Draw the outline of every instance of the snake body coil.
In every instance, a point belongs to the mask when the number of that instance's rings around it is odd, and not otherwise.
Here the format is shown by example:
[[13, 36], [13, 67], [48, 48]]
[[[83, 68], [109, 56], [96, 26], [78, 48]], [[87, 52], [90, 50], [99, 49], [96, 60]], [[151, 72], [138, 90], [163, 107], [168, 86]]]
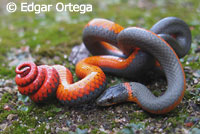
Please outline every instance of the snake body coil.
[[168, 87], [164, 95], [159, 97], [155, 97], [143, 84], [133, 82], [120, 84], [113, 89], [112, 87], [104, 92], [96, 102], [100, 105], [109, 105], [109, 104], [121, 102], [116, 95], [113, 95], [116, 90], [120, 90], [124, 89], [127, 93], [128, 99], [129, 101], [133, 101], [137, 103], [144, 109], [152, 113], [159, 114], [165, 113], [170, 111], [174, 108], [179, 104], [183, 97], [185, 88], [185, 79], [184, 72], [181, 65], [179, 60], [176, 54], [166, 42], [155, 34], [149, 31], [140, 28], [132, 28], [128, 28], [121, 32], [118, 37], [118, 41], [125, 46], [133, 45], [141, 48], [152, 54], [159, 62], [163, 68], [164, 71], [167, 78]]
[[68, 69], [63, 66], [59, 65], [49, 66], [45, 65], [39, 66], [37, 67], [34, 63], [28, 62], [24, 63], [20, 65], [16, 68], [16, 72], [17, 74], [15, 80], [18, 86], [18, 89], [21, 94], [25, 95], [29, 95], [31, 99], [35, 102], [43, 102], [51, 98], [49, 97], [57, 95], [56, 96], [60, 102], [64, 104], [71, 105], [85, 103], [89, 101], [98, 97], [102, 92], [105, 88], [106, 84], [105, 78], [106, 79], [105, 75], [102, 70], [98, 67], [91, 64], [88, 64], [87, 61], [83, 60], [84, 61], [78, 63], [76, 69], [76, 74], [77, 74], [79, 78], [83, 78], [83, 79], [75, 83], [73, 83], [73, 78], [71, 73]]
[[17, 74], [15, 78], [16, 84], [18, 85], [18, 89], [21, 94], [25, 95], [29, 95], [31, 99], [35, 102], [41, 102], [45, 101], [51, 97], [56, 95], [55, 94], [59, 84], [59, 76], [56, 70], [53, 68], [49, 66], [43, 65], [37, 67], [34, 63], [22, 63], [24, 64], [20, 64], [16, 69], [16, 72]]
[[[43, 93], [45, 92], [44, 85], [48, 87], [46, 90], [52, 93], [56, 90], [56, 95], [59, 101], [68, 105], [81, 104], [93, 100], [98, 97], [96, 101], [97, 105], [104, 106], [110, 105], [125, 101], [131, 101], [135, 102], [145, 110], [152, 113], [159, 114], [167, 113], [173, 109], [179, 104], [183, 97], [185, 89], [185, 77], [183, 69], [178, 57], [186, 55], [190, 48], [191, 42], [191, 33], [186, 23], [178, 18], [172, 17], [163, 19], [154, 25], [149, 31], [141, 28], [133, 27], [125, 29], [119, 25], [104, 19], [95, 19], [89, 22], [84, 29], [83, 34], [83, 41], [87, 48], [94, 56], [83, 59], [76, 66], [76, 74], [81, 79], [77, 82], [73, 83], [73, 80], [71, 72], [63, 66], [58, 65], [50, 66], [42, 66], [36, 67], [36, 65], [32, 63], [25, 63], [16, 67], [16, 82], [19, 86], [19, 92], [26, 95], [30, 95], [31, 99], [38, 102], [46, 98], [51, 95]], [[166, 76], [168, 85], [166, 92], [161, 97], [155, 97], [146, 86], [135, 82], [125, 83], [121, 83], [112, 87], [111, 87], [104, 91], [106, 83], [106, 78], [104, 72], [111, 73], [120, 76], [130, 78], [136, 78], [143, 73], [156, 66], [161, 66]], [[50, 70], [45, 73], [47, 76], [42, 75], [45, 69]], [[39, 87], [41, 84], [42, 90], [36, 90], [35, 87]], [[43, 82], [39, 81], [43, 78]]]

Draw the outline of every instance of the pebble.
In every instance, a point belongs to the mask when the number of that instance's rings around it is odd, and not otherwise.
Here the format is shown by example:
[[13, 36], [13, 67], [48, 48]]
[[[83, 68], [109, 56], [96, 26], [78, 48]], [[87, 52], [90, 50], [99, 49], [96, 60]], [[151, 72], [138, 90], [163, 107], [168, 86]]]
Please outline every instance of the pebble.
[[162, 125], [163, 124], [157, 123], [156, 126], [158, 128], [160, 128]]
[[197, 99], [197, 104], [200, 104], [200, 98]]
[[188, 59], [186, 60], [190, 62], [195, 61], [195, 56], [191, 56], [187, 58]]
[[60, 61], [60, 57], [58, 56], [54, 56], [53, 60], [56, 61]]
[[67, 59], [67, 57], [68, 57], [65, 53], [63, 57], [65, 58], [63, 59]]
[[89, 52], [83, 43], [80, 45], [78, 45], [72, 48], [72, 51], [68, 59], [68, 60], [74, 64], [75, 64], [82, 59], [88, 57], [89, 56]]
[[45, 128], [48, 130], [50, 127], [48, 123]]
[[5, 81], [4, 79], [0, 79], [0, 87], [4, 87]]
[[66, 132], [70, 130], [69, 129], [68, 127], [62, 127], [62, 131]]
[[62, 129], [57, 127], [55, 131], [57, 133]]
[[52, 126], [51, 128], [51, 133], [54, 133], [55, 131], [55, 130]]
[[122, 108], [120, 107], [116, 107], [117, 114], [118, 113], [122, 113]]
[[7, 120], [11, 121], [18, 116], [15, 114], [10, 114], [7, 116]]
[[74, 133], [77, 127], [74, 125], [73, 125], [70, 127], [71, 131], [74, 131]]
[[5, 82], [5, 86], [8, 87], [13, 87], [14, 84], [12, 83], [14, 83], [13, 80], [6, 80]]
[[199, 82], [198, 79], [194, 78], [193, 80], [195, 85], [196, 84]]
[[190, 73], [191, 74], [193, 72], [191, 67], [190, 66], [186, 66], [185, 65], [184, 70], [186, 73]]
[[197, 78], [200, 78], [200, 70], [198, 70], [194, 72], [193, 75], [194, 76]]
[[26, 130], [29, 132], [33, 132], [34, 130], [34, 128], [30, 128]]
[[68, 119], [66, 122], [66, 126], [70, 127], [71, 125], [71, 123]]
[[150, 131], [152, 131], [156, 128], [152, 126], [151, 128], [150, 126]]
[[182, 127], [182, 132], [185, 134], [189, 134], [189, 131], [187, 129], [183, 128]]
[[53, 118], [51, 117], [47, 118], [50, 120]]
[[122, 118], [120, 119], [116, 118], [115, 121], [117, 123], [121, 123], [126, 121], [126, 118]]
[[5, 86], [7, 87], [4, 87], [4, 91], [6, 91], [11, 94], [15, 93], [14, 92], [13, 88], [9, 87]]
[[4, 130], [3, 131], [7, 128], [8, 124], [6, 123], [2, 123], [4, 124], [0, 124], [0, 130]]
[[99, 129], [101, 131], [105, 133], [108, 133], [108, 131], [104, 129], [105, 128], [101, 125]]
[[4, 105], [4, 110], [10, 111], [11, 109], [9, 105], [7, 104]]

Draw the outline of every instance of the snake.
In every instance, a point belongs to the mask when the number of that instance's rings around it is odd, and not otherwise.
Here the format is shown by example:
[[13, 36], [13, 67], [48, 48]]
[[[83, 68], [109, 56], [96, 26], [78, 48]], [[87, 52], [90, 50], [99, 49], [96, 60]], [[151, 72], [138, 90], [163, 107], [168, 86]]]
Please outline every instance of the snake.
[[[97, 18], [90, 21], [85, 27], [83, 31], [83, 41], [86, 47], [93, 56], [83, 59], [76, 64], [75, 72], [80, 80], [74, 83], [73, 80], [73, 76], [69, 69], [61, 65], [42, 65], [38, 66], [32, 62], [25, 62], [16, 67], [16, 75], [15, 79], [19, 92], [24, 95], [27, 95], [36, 103], [46, 102], [54, 96], [64, 105], [80, 105], [91, 101], [100, 106], [108, 106], [126, 101], [135, 102], [144, 110], [154, 114], [163, 114], [171, 111], [180, 103], [183, 97], [186, 86], [184, 70], [183, 69], [179, 58], [184, 57], [189, 51], [191, 43], [191, 33], [187, 24], [181, 19], [174, 17], [168, 17], [159, 21], [149, 30], [137, 27], [124, 28], [118, 24], [105, 19]], [[140, 83], [134, 82], [126, 82], [115, 85], [105, 90], [107, 82], [105, 73], [110, 73], [119, 76], [133, 79], [146, 72], [156, 66], [160, 66], [164, 72], [168, 84], [167, 89], [163, 95], [158, 97], [154, 96], [146, 86]]]

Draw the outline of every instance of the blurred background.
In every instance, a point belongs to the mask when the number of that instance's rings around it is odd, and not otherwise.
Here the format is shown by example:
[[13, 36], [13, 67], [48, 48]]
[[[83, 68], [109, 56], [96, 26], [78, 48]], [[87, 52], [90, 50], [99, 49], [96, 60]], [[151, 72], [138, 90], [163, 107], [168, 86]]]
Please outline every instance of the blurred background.
[[[193, 0], [167, 0], [169, 1], [161, 0], [158, 1], [154, 0], [111, 0], [93, 1], [87, 0], [77, 1], [79, 0], [67, 1], [63, 0], [50, 2], [45, 0], [41, 0], [35, 1], [35, 4], [51, 4], [55, 6], [57, 2], [62, 2], [65, 4], [71, 3], [74, 4], [93, 4], [93, 11], [83, 14], [78, 13], [74, 12], [70, 12], [66, 11], [60, 12], [55, 11], [53, 7], [50, 12], [42, 12], [38, 14], [25, 12], [20, 12], [19, 9], [14, 13], [10, 13], [6, 10], [6, 6], [9, 0], [1, 1], [0, 10], [0, 14], [1, 19], [0, 28], [0, 60], [1, 72], [0, 70], [1, 77], [5, 77], [8, 75], [13, 75], [13, 70], [9, 72], [10, 67], [17, 64], [12, 61], [12, 56], [16, 56], [14, 48], [25, 48], [30, 50], [33, 56], [34, 60], [45, 61], [49, 64], [56, 62], [62, 64], [67, 60], [62, 58], [66, 58], [69, 54], [72, 46], [82, 43], [82, 31], [84, 27], [88, 21], [94, 18], [105, 18], [115, 22], [125, 27], [136, 26], [142, 27], [148, 29], [150, 29], [154, 23], [165, 17], [170, 16], [175, 16], [180, 18], [184, 20], [191, 28], [193, 35], [193, 39], [198, 36], [200, 15], [199, 14], [200, 10], [200, 6], [199, 1]], [[27, 2], [22, 0], [15, 0], [14, 2], [19, 6], [22, 2]], [[54, 62], [52, 58], [56, 57]], [[34, 1], [29, 1], [30, 3]], [[4, 70], [6, 72], [4, 75]]]
[[[142, 133], [146, 132], [153, 133], [174, 133], [178, 132], [183, 133], [188, 133], [195, 132], [200, 133], [199, 126], [200, 115], [199, 111], [200, 97], [199, 98], [200, 90], [200, 58], [200, 1], [198, 0], [100, 0], [53, 0], [55, 1], [42, 0], [28, 1], [37, 4], [50, 4], [55, 5], [59, 2], [77, 4], [93, 4], [93, 11], [83, 14], [68, 11], [58, 12], [52, 9], [50, 12], [42, 12], [38, 14], [21, 12], [18, 10], [14, 13], [10, 13], [6, 10], [6, 6], [11, 0], [2, 0], [0, 6], [0, 96], [1, 100], [0, 113], [0, 132], [11, 133], [17, 131], [18, 133], [35, 132], [50, 132], [54, 133], [71, 131], [72, 132], [107, 133], [128, 132], [137, 131]], [[93, 18], [105, 18], [115, 22], [124, 27], [137, 26], [149, 29], [158, 21], [163, 18], [169, 16], [173, 16], [181, 18], [188, 24], [191, 30], [193, 39], [192, 43], [192, 47], [189, 54], [181, 60], [185, 70], [188, 84], [186, 94], [182, 103], [174, 112], [165, 116], [153, 116], [141, 110], [138, 106], [131, 103], [119, 106], [110, 107], [106, 109], [100, 109], [88, 106], [80, 109], [65, 109], [57, 103], [50, 105], [40, 107], [32, 103], [25, 96], [20, 96], [17, 92], [17, 88], [14, 81], [15, 73], [14, 71], [16, 66], [23, 61], [31, 60], [39, 64], [61, 64], [70, 68], [74, 75], [74, 66], [68, 60], [72, 47], [82, 43], [82, 31], [85, 25]], [[116, 77], [109, 76], [109, 82], [116, 83], [123, 80]], [[28, 2], [24, 0], [12, 0], [18, 6], [23, 2]]]

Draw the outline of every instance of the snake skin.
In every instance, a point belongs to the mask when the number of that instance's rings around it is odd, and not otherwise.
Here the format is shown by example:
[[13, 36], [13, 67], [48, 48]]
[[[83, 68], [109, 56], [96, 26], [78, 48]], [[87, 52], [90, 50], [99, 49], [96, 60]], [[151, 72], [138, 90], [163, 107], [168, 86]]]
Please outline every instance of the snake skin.
[[[140, 28], [133, 27], [125, 29], [116, 23], [103, 19], [95, 19], [89, 22], [84, 29], [83, 34], [83, 41], [90, 52], [96, 56], [86, 58], [77, 63], [76, 68], [76, 74], [81, 79], [77, 82], [73, 83], [73, 78], [71, 72], [63, 66], [59, 65], [47, 66], [48, 65], [37, 66], [33, 63], [23, 63], [16, 68], [16, 72], [17, 74], [15, 79], [20, 93], [29, 96], [35, 103], [44, 102], [48, 100], [56, 94], [57, 99], [62, 103], [68, 105], [78, 105], [92, 101], [98, 97], [96, 103], [101, 106], [112, 105], [124, 101], [131, 101], [135, 102], [145, 110], [152, 113], [159, 114], [167, 113], [173, 109], [179, 104], [183, 97], [185, 88], [185, 75], [178, 57], [183, 57], [189, 51], [191, 42], [191, 33], [187, 25], [180, 19], [173, 17], [168, 17], [160, 21], [153, 26], [150, 31]], [[109, 88], [105, 92], [104, 90], [106, 86], [106, 77], [103, 71], [127, 78], [136, 78], [140, 75], [153, 68], [156, 64], [163, 69], [166, 76], [168, 85], [166, 91], [162, 96], [156, 97], [152, 94], [148, 88], [141, 84], [136, 82], [122, 83]]]
[[[159, 21], [149, 30], [159, 35], [160, 34], [175, 35], [176, 41], [179, 45], [171, 45], [171, 46], [175, 51], [176, 53], [179, 57], [180, 58], [184, 57], [188, 52], [190, 50], [192, 37], [191, 38], [191, 33], [189, 28], [187, 24], [182, 20], [178, 18], [174, 17], [168, 17]], [[164, 37], [161, 38], [165, 39]]]
[[16, 72], [17, 74], [15, 78], [16, 84], [18, 85], [18, 89], [21, 94], [25, 95], [29, 95], [31, 99], [32, 100], [37, 103], [38, 102], [45, 102], [53, 97], [55, 97], [56, 91], [58, 87], [59, 83], [59, 76], [56, 70], [52, 67], [45, 65], [37, 66], [33, 63], [29, 62], [24, 62], [26, 63], [21, 64], [16, 68]]
[[[127, 45], [128, 46], [138, 47], [149, 53], [158, 60], [162, 67], [165, 73], [167, 80], [168, 85], [166, 91], [162, 96], [156, 97], [143, 85], [142, 84], [133, 82], [129, 83], [130, 86], [132, 91], [133, 101], [134, 101], [139, 104], [142, 108], [152, 113], [159, 114], [165, 113], [170, 111], [178, 105], [183, 96], [185, 88], [185, 75], [182, 67], [178, 57], [171, 47], [161, 38], [155, 34], [149, 31], [139, 28], [133, 27], [131, 28], [127, 28], [120, 32], [117, 39], [120, 44], [122, 44], [123, 48], [121, 49], [125, 49]], [[105, 96], [111, 92], [108, 88], [97, 100], [97, 104], [101, 105], [105, 105], [102, 103], [105, 102], [111, 98], [106, 98]], [[114, 101], [111, 103], [115, 103], [113, 98]], [[108, 105], [109, 103], [105, 104]]]
[[[118, 25], [116, 27], [114, 22], [108, 21], [104, 19], [93, 19], [93, 20], [89, 22], [86, 26], [83, 31], [83, 41], [86, 47], [92, 55], [112, 55], [114, 56], [126, 58], [127, 56], [122, 53], [119, 52], [115, 53], [107, 49], [101, 45], [100, 41], [103, 41], [111, 44], [116, 47], [117, 47], [117, 38], [118, 32], [113, 31], [115, 29], [120, 29], [119, 32], [123, 29], [122, 27]], [[108, 26], [115, 26], [113, 29], [113, 30]], [[104, 25], [109, 25], [105, 27]]]
[[[110, 59], [114, 58], [119, 57], [127, 59], [133, 52], [132, 46], [124, 48], [123, 44], [120, 44], [117, 40], [118, 35], [124, 28], [115, 23], [105, 19], [94, 19], [89, 22], [86, 26], [83, 31], [83, 41], [86, 47], [91, 53], [93, 55], [111, 55]], [[175, 51], [180, 58], [187, 54], [190, 48], [191, 42], [191, 33], [186, 23], [180, 19], [175, 17], [167, 17], [157, 22], [150, 30], [155, 33], [159, 36], [163, 38]], [[135, 56], [135, 57], [131, 59], [131, 62], [128, 62], [126, 68], [117, 68], [119, 69], [108, 67], [104, 67], [100, 66], [103, 71], [115, 75], [134, 79], [138, 77], [143, 75], [147, 70], [153, 69], [159, 73], [163, 73], [160, 65], [155, 64], [155, 59], [149, 53], [139, 50]], [[117, 51], [112, 51], [101, 44], [102, 40], [110, 44], [110, 45], [120, 49]], [[106, 23], [108, 26], [104, 27]], [[116, 29], [118, 29], [116, 33]]]

